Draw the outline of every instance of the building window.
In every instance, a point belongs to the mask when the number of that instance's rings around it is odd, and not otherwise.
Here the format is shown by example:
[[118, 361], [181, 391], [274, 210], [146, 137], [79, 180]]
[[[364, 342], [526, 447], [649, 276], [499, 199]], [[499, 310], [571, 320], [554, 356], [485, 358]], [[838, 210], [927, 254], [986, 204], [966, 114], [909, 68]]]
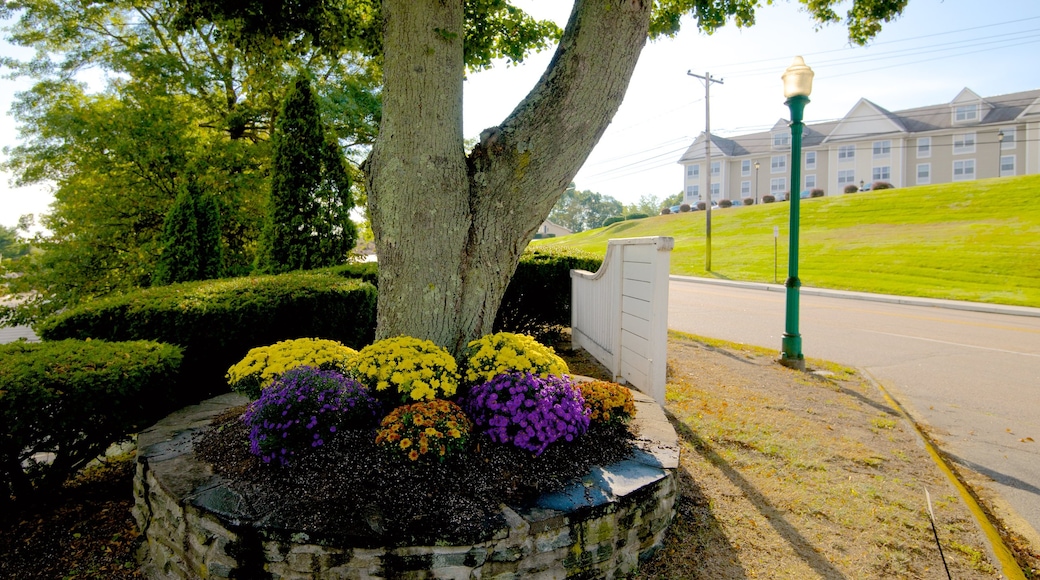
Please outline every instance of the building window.
[[816, 169], [816, 151], [807, 151], [805, 154], [805, 169]]
[[931, 137], [922, 137], [917, 139], [917, 158], [929, 158], [931, 155]]
[[838, 182], [839, 185], [851, 184], [855, 183], [855, 170], [840, 170], [837, 172]]
[[880, 166], [872, 168], [872, 181], [887, 181], [891, 179], [890, 174], [890, 166]]
[[965, 134], [959, 134], [954, 136], [953, 154], [969, 154], [975, 152], [975, 143], [976, 133], [967, 133]]
[[849, 145], [845, 146], [840, 146], [838, 149], [838, 157], [839, 161], [850, 161], [855, 159], [855, 145]]
[[786, 133], [777, 133], [773, 135], [773, 148], [777, 149], [780, 148], [789, 148], [791, 135], [785, 132]]
[[784, 178], [772, 178], [770, 182], [770, 193], [775, 196], [780, 195], [781, 197], [786, 190], [787, 186], [787, 180]]
[[1001, 142], [1001, 149], [1015, 149], [1016, 145], [1016, 129], [1012, 127], [1008, 128], [1001, 128], [1000, 131], [1004, 134], [1003, 139]]
[[720, 196], [720, 184], [716, 182], [710, 185], [711, 191], [711, 195], [712, 199], [718, 199]]
[[953, 161], [953, 181], [970, 180], [975, 178], [975, 159], [971, 159], [967, 160]]
[[699, 163], [692, 165], [687, 165], [687, 177], [695, 177], [693, 178], [699, 177], [700, 169]]
[[1013, 155], [1006, 155], [1000, 157], [1000, 176], [1011, 176], [1015, 175], [1015, 167], [1016, 157]]
[[691, 185], [687, 187], [687, 197], [693, 200], [699, 200], [699, 185]]
[[717, 161], [711, 162], [711, 176], [715, 177], [720, 175], [721, 169], [721, 162]]
[[960, 105], [955, 108], [954, 118], [954, 122], [958, 123], [962, 123], [974, 121], [978, 119], [978, 104], [973, 104], [969, 105]]
[[930, 163], [917, 164], [917, 179], [916, 183], [919, 185], [928, 184], [931, 182], [930, 177], [931, 172], [930, 169]]
[[884, 157], [889, 157], [891, 150], [891, 140], [884, 140], [882, 141], [877, 141], [873, 142], [873, 155], [875, 158]]
[[751, 172], [752, 165], [751, 160], [742, 160], [741, 165], [741, 176], [749, 176]]
[[810, 190], [816, 188], [817, 184], [816, 179], [816, 174], [807, 174], [805, 177], [805, 189]]
[[751, 181], [747, 180], [741, 182], [741, 186], [740, 190], [741, 196], [746, 196], [750, 195], [751, 189]]
[[779, 155], [777, 156], [771, 156], [771, 173], [782, 173], [786, 171], [787, 155]]

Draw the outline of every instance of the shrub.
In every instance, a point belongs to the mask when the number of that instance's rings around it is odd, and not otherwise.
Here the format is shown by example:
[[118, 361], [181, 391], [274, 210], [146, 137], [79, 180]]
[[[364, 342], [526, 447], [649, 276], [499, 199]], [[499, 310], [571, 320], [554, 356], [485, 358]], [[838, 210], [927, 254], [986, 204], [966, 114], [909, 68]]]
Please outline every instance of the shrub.
[[702, 201], [700, 201], [696, 203], [696, 205], [697, 209], [702, 211], [706, 209], [706, 203]]
[[684, 203], [680, 205], [680, 212], [684, 212], [683, 213], [691, 211], [691, 207], [688, 203]]
[[226, 376], [229, 385], [234, 391], [245, 394], [251, 399], [257, 399], [263, 386], [291, 368], [306, 366], [343, 373], [348, 370], [350, 359], [358, 352], [338, 342], [322, 339], [302, 338], [278, 342], [269, 346], [257, 347], [250, 350], [244, 358], [229, 369]]
[[628, 214], [625, 218], [626, 220], [630, 220], [643, 219], [649, 217], [648, 214], [644, 213], [631, 213], [633, 214]]
[[670, 208], [663, 208], [660, 213], [662, 214], [660, 215], [668, 215], [672, 213]]
[[313, 367], [303, 366], [288, 370], [276, 378], [263, 391], [259, 399], [251, 403], [242, 418], [249, 428], [250, 452], [258, 456], [266, 463], [276, 461], [282, 465], [288, 465], [291, 458], [322, 446], [341, 429], [366, 428], [376, 423], [380, 406], [363, 385], [335, 371], [324, 371]]
[[540, 248], [526, 251], [521, 257], [514, 274], [505, 292], [493, 326], [493, 330], [528, 334], [545, 341], [553, 340], [565, 328], [570, 326], [571, 278], [569, 272], [573, 269], [597, 271], [602, 264], [602, 256], [580, 251], [549, 248]]
[[895, 187], [891, 183], [882, 181], [876, 181], [871, 185], [871, 189], [875, 191], [878, 190], [891, 189]]
[[457, 404], [446, 400], [435, 400], [398, 407], [382, 420], [374, 442], [390, 453], [412, 461], [436, 459], [440, 461], [466, 448], [472, 428], [472, 423]]
[[[170, 411], [169, 405], [181, 358], [180, 349], [175, 346], [150, 342], [115, 342], [67, 340], [37, 343], [16, 342], [0, 346], [0, 475], [2, 482], [0, 506], [13, 496], [21, 499], [36, 490], [53, 489], [112, 444], [123, 440]], [[37, 460], [42, 453], [54, 454], [50, 463]]]
[[89, 338], [111, 340], [154, 340], [183, 346], [184, 354], [181, 375], [181, 401], [198, 400], [225, 388], [219, 379], [252, 348], [299, 336], [318, 336], [358, 348], [374, 338], [376, 294], [373, 285], [324, 273], [297, 272], [275, 276], [247, 277], [185, 283], [140, 290], [87, 303], [45, 320], [35, 329], [44, 339]]
[[815, 188], [810, 191], [810, 197], [813, 198], [824, 197], [825, 193], [823, 189]]
[[767, 195], [762, 196], [762, 203], [766, 204], [770, 203], [774, 203], [776, 201], [775, 196], [767, 194]]
[[505, 332], [501, 332], [469, 342], [465, 354], [466, 366], [464, 380], [467, 385], [488, 381], [500, 374], [511, 372], [527, 372], [544, 378], [549, 375], [563, 375], [569, 372], [566, 362], [556, 354], [552, 348], [539, 343], [530, 336]]
[[859, 191], [858, 187], [853, 184], [849, 184], [844, 187], [844, 190], [843, 190], [845, 194], [855, 193]]
[[551, 444], [558, 440], [572, 441], [586, 432], [589, 422], [580, 390], [564, 377], [551, 376], [543, 378], [527, 373], [509, 373], [500, 375], [489, 381], [473, 388], [466, 399], [466, 408], [476, 427], [487, 433], [492, 441], [503, 444], [510, 444], [539, 455]]
[[620, 216], [615, 216], [607, 218], [603, 223], [601, 227], [605, 227], [617, 223], [625, 221], [625, 218]]
[[742, 199], [742, 204], [745, 206], [750, 206], [754, 205], [755, 201], [754, 198], [748, 197]]
[[627, 423], [634, 417], [636, 412], [634, 398], [630, 390], [616, 383], [604, 381], [592, 381], [578, 384], [585, 401], [585, 407], [588, 411], [588, 415], [591, 422], [607, 425], [621, 425]]
[[719, 201], [719, 207], [722, 208], [729, 208], [733, 206], [733, 204], [732, 200], [728, 199], [723, 199]]
[[378, 274], [378, 262], [364, 262], [362, 263], [352, 263], [319, 270], [316, 272], [325, 272], [346, 278], [351, 278], [360, 279], [377, 286]]
[[399, 336], [378, 341], [360, 350], [351, 363], [351, 375], [363, 383], [380, 399], [396, 404], [454, 396], [458, 386], [457, 364], [451, 354], [431, 341], [405, 336]]

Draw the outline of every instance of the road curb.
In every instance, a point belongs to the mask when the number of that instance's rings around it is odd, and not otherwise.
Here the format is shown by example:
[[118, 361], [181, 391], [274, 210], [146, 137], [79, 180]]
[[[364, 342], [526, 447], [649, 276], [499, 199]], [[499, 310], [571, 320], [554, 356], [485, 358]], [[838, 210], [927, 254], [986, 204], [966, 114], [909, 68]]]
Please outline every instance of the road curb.
[[[801, 286], [799, 293], [803, 295], [814, 295], [845, 299], [931, 307], [976, 312], [1040, 318], [1040, 308], [962, 301], [858, 292]], [[696, 283], [775, 292], [786, 292], [786, 287], [781, 284], [772, 284], [675, 275], [670, 275], [669, 280], [679, 282]]]
[[912, 428], [927, 452], [937, 466], [955, 488], [968, 509], [972, 514], [980, 530], [989, 542], [991, 555], [999, 563], [1003, 575], [1009, 580], [1027, 580], [1024, 573], [998, 531], [974, 496], [949, 465], [934, 443], [918, 426], [917, 422], [893, 396], [864, 368], [857, 368], [858, 372], [868, 380], [881, 394], [885, 400], [903, 419]]

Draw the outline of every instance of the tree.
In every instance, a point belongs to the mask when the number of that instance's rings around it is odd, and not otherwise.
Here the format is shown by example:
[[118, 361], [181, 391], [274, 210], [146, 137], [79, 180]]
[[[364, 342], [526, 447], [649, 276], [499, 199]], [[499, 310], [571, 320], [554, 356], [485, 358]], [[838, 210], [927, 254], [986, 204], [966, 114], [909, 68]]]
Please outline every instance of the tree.
[[356, 240], [357, 232], [348, 215], [352, 205], [349, 180], [338, 145], [326, 138], [315, 95], [306, 76], [300, 75], [288, 93], [273, 136], [273, 162], [268, 212], [261, 241], [260, 263], [261, 269], [274, 272], [330, 266], [345, 262]]
[[[459, 353], [469, 340], [491, 331], [497, 309], [523, 249], [572, 180], [619, 107], [642, 48], [650, 34], [673, 34], [682, 15], [693, 12], [700, 26], [711, 31], [732, 17], [741, 25], [752, 24], [759, 0], [577, 0], [548, 69], [528, 95], [501, 124], [483, 131], [479, 142], [467, 155], [462, 136], [462, 89], [467, 63], [477, 62], [488, 46], [479, 44], [481, 22], [507, 22], [515, 9], [502, 0], [385, 0], [377, 5], [382, 20], [380, 44], [383, 66], [383, 111], [379, 134], [365, 163], [368, 206], [380, 259], [377, 337], [405, 334], [430, 339]], [[852, 40], [864, 41], [877, 31], [881, 21], [896, 17], [907, 0], [853, 0], [847, 19]], [[838, 0], [802, 0], [810, 14], [822, 23], [839, 20], [833, 9]], [[335, 7], [335, 0], [288, 0], [280, 4], [301, 8], [293, 14], [305, 14], [316, 6]], [[263, 0], [246, 1], [246, 14], [277, 20], [280, 14], [265, 9]], [[205, 5], [209, 14], [221, 16], [229, 4], [220, 0], [190, 0], [189, 5]], [[375, 8], [376, 3], [343, 1], [347, 6]]]
[[17, 228], [0, 225], [0, 260], [7, 260], [17, 258], [23, 256], [29, 252], [29, 245], [20, 238]]
[[601, 227], [607, 218], [621, 214], [623, 209], [622, 203], [610, 196], [604, 195], [590, 191], [577, 191], [572, 183], [557, 202], [549, 214], [549, 220], [568, 228], [574, 232], [579, 232], [594, 228]]
[[213, 197], [200, 192], [196, 181], [190, 181], [178, 195], [171, 210], [166, 217], [160, 242], [160, 254], [152, 281], [158, 285], [215, 278], [220, 277], [221, 263], [221, 239], [218, 208]]
[[684, 199], [684, 195], [682, 191], [667, 197], [661, 201], [659, 209], [669, 208], [673, 206], [681, 205]]
[[[175, 3], [165, 0], [114, 0], [86, 5], [76, 0], [16, 0], [0, 5], [0, 16], [10, 20], [5, 31], [11, 43], [34, 49], [35, 56], [23, 62], [4, 57], [0, 62], [14, 74], [31, 78], [36, 85], [18, 96], [12, 113], [19, 123], [20, 144], [11, 150], [3, 167], [15, 173], [19, 185], [52, 184], [56, 201], [41, 222], [51, 234], [33, 242], [43, 252], [19, 263], [23, 275], [13, 285], [35, 297], [19, 305], [16, 319], [0, 312], [0, 322], [29, 322], [85, 299], [152, 283], [165, 218], [189, 175], [219, 208], [224, 270], [238, 276], [252, 270], [266, 204], [271, 160], [270, 130], [294, 70], [305, 68], [315, 73], [315, 86], [333, 134], [359, 164], [374, 139], [380, 116], [378, 59], [342, 48], [319, 47], [304, 35], [246, 49], [231, 42], [240, 36], [236, 29], [218, 24], [176, 20]], [[102, 70], [109, 81], [102, 91], [93, 92], [74, 78], [83, 69]], [[361, 183], [359, 168], [347, 162], [342, 168], [349, 178], [344, 183]]]
[[637, 203], [630, 204], [626, 204], [624, 208], [624, 215], [636, 214], [655, 215], [659, 213], [662, 206], [664, 205], [658, 197], [652, 194], [645, 194], [640, 197]]

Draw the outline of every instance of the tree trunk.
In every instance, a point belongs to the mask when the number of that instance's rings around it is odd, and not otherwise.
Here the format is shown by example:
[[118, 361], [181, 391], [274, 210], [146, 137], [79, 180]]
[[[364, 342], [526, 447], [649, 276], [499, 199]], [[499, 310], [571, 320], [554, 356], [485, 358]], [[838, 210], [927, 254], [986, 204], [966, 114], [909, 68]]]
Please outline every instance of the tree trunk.
[[369, 208], [380, 262], [377, 334], [379, 338], [405, 334], [429, 339], [457, 353], [471, 340], [491, 331], [499, 304], [524, 248], [595, 146], [621, 102], [647, 35], [652, 0], [577, 0], [559, 48], [538, 84], [501, 125], [486, 130], [467, 160], [462, 137], [463, 0], [383, 0], [385, 63], [382, 125], [366, 169], [369, 191]]

